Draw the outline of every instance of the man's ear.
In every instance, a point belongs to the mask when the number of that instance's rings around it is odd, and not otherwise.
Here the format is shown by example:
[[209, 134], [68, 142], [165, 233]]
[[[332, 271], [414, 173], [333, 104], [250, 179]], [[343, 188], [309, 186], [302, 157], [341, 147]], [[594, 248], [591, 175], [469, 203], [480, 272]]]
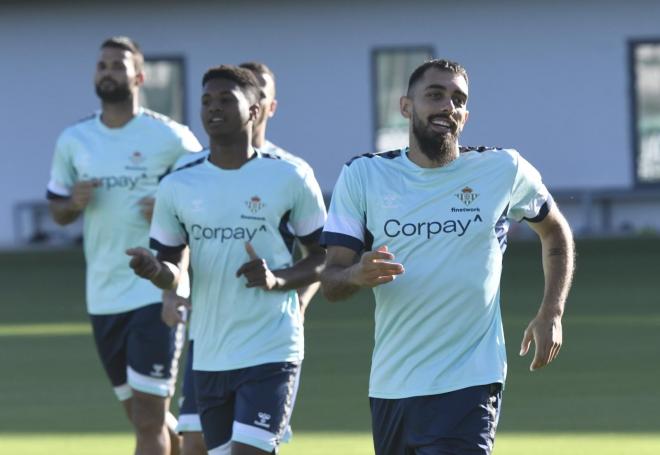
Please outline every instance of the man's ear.
[[260, 107], [258, 103], [256, 103], [251, 105], [249, 109], [250, 113], [250, 119], [248, 119], [255, 122], [258, 118]]
[[278, 103], [276, 99], [274, 99], [271, 103], [269, 107], [268, 117], [271, 118], [274, 116], [278, 105]]
[[400, 111], [403, 117], [409, 120], [412, 116], [412, 100], [406, 96], [405, 95], [400, 97]]
[[144, 71], [140, 71], [136, 76], [136, 84], [137, 86], [141, 86], [144, 84], [146, 77]]

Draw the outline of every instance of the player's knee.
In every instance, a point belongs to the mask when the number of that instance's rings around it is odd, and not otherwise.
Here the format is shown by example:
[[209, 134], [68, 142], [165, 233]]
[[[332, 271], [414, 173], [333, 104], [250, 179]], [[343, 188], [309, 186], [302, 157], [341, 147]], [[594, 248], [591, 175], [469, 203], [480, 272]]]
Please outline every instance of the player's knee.
[[182, 455], [206, 455], [207, 453], [206, 446], [204, 442], [203, 436], [201, 432], [184, 432], [183, 435], [183, 450]]
[[132, 421], [135, 428], [139, 433], [148, 434], [156, 434], [162, 432], [165, 425], [166, 407], [166, 399], [152, 395], [136, 393], [133, 399], [132, 408]]

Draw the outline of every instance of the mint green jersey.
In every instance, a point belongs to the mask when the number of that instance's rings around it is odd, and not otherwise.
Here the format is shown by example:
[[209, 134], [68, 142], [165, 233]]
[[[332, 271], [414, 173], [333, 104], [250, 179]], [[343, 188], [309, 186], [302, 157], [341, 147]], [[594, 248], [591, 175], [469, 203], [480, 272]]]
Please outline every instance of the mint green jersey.
[[[263, 155], [270, 155], [304, 168], [302, 172], [314, 174], [310, 165], [303, 159], [283, 149], [269, 141], [267, 139], [259, 150]], [[181, 157], [177, 162], [174, 167], [175, 170], [200, 162], [206, 159], [209, 154], [209, 150], [207, 148], [198, 154], [187, 154]], [[192, 339], [194, 331], [192, 325], [194, 321], [190, 320], [189, 325], [188, 338]], [[294, 236], [291, 226], [287, 226], [288, 238]], [[184, 295], [179, 292], [178, 291], [179, 295]]]
[[287, 221], [300, 241], [307, 244], [317, 241], [326, 217], [326, 213], [321, 191], [312, 173], [290, 163], [259, 152], [237, 170], [222, 169], [205, 160], [180, 169], [167, 176], [159, 186], [151, 232], [152, 246], [160, 251], [181, 250], [188, 244], [191, 256], [193, 309], [190, 329], [194, 344], [194, 369], [204, 371], [224, 371], [273, 362], [298, 361], [303, 358], [303, 332], [296, 291], [265, 291], [259, 288], [246, 288], [245, 277], [236, 277], [236, 271], [249, 260], [244, 244], [249, 241], [258, 255], [266, 260], [271, 271], [292, 266], [293, 258], [279, 230], [280, 225]]
[[84, 211], [84, 248], [87, 265], [86, 282], [86, 296], [88, 313], [98, 315], [126, 312], [161, 300], [161, 291], [147, 281], [137, 277], [129, 267], [125, 249], [138, 246], [148, 247], [149, 224], [140, 213], [139, 199], [154, 195], [159, 181], [183, 154], [200, 151], [201, 146], [190, 130], [166, 117], [141, 108], [139, 113], [122, 128], [108, 128], [100, 121], [100, 112], [64, 130], [57, 141], [48, 188], [48, 198], [68, 198], [76, 181], [96, 179], [99, 185], [95, 190], [90, 203]]
[[394, 399], [438, 394], [473, 386], [505, 381], [506, 359], [500, 309], [500, 279], [509, 219], [540, 221], [547, 215], [552, 200], [537, 171], [514, 150], [486, 149], [465, 149], [456, 160], [444, 167], [430, 169], [418, 167], [407, 156], [407, 148], [387, 153], [366, 155], [353, 160], [344, 166], [333, 194], [328, 218], [321, 241], [325, 246], [344, 246], [360, 252], [386, 245], [406, 270], [393, 281], [375, 288], [375, 346], [372, 359], [369, 395], [376, 398]]

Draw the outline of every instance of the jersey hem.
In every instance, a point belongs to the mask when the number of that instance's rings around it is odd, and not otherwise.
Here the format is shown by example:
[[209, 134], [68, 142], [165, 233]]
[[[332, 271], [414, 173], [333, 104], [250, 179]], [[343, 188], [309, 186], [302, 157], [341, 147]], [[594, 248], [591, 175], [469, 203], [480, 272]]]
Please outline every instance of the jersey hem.
[[223, 368], [199, 368], [195, 366], [193, 357], [193, 371], [210, 372], [216, 372], [229, 371], [263, 365], [272, 363], [276, 363], [293, 362], [298, 363], [302, 362], [304, 358], [304, 354], [300, 353], [302, 354], [292, 358], [280, 359], [282, 358], [261, 360], [254, 362], [248, 362], [232, 365], [228, 366], [230, 367], [223, 366]]
[[505, 378], [500, 375], [499, 376], [479, 379], [465, 383], [451, 385], [419, 391], [407, 391], [399, 392], [375, 391], [370, 388], [368, 396], [371, 398], [382, 399], [402, 399], [416, 397], [435, 395], [451, 392], [471, 387], [495, 383], [500, 383], [504, 386]]

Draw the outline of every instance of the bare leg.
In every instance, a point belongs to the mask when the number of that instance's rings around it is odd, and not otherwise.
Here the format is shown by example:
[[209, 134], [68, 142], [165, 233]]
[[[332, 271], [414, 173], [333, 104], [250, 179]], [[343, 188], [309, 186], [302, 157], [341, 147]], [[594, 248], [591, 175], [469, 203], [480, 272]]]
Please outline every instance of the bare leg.
[[182, 455], [206, 455], [207, 451], [202, 432], [194, 432], [185, 432], [182, 434], [183, 438], [183, 450]]
[[231, 455], [269, 455], [274, 452], [267, 452], [252, 446], [233, 441], [232, 440], [232, 444]]
[[170, 455], [170, 440], [167, 428], [165, 424], [165, 417], [169, 404], [169, 398], [162, 397], [144, 393], [134, 390], [131, 406], [131, 416], [137, 439], [136, 448], [136, 455]]

